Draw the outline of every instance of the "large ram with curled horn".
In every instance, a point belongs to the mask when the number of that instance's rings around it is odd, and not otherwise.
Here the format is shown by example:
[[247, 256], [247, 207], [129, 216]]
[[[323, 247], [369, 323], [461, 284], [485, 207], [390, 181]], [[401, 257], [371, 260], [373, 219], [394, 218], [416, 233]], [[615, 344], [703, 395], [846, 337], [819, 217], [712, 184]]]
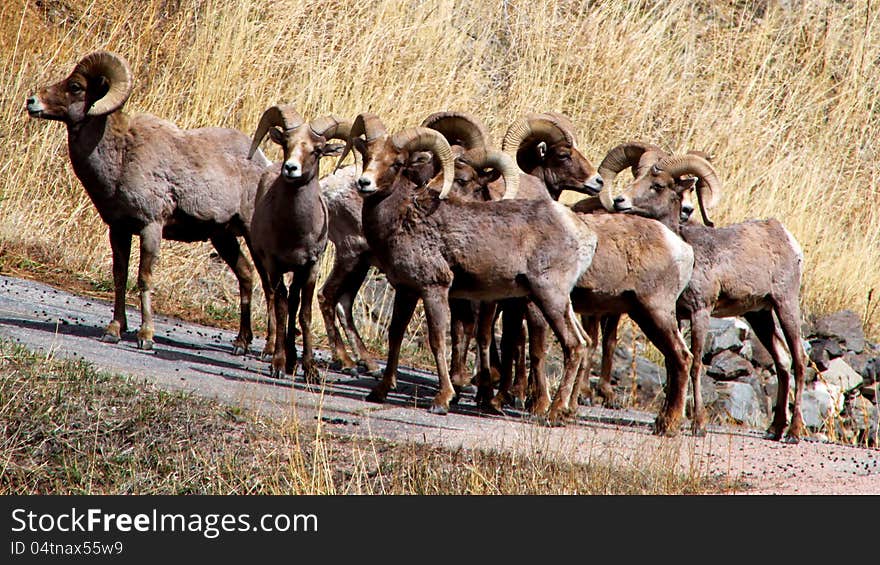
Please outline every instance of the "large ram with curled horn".
[[[616, 211], [657, 219], [672, 229], [693, 247], [695, 259], [693, 276], [676, 304], [679, 317], [690, 322], [693, 359], [691, 376], [694, 398], [694, 426], [697, 432], [705, 433], [705, 415], [700, 392], [701, 359], [711, 317], [744, 316], [774, 360], [778, 382], [778, 393], [773, 420], [768, 430], [768, 437], [780, 440], [787, 429], [787, 440], [798, 441], [805, 431], [801, 407], [804, 383], [805, 355], [801, 340], [800, 288], [803, 265], [803, 251], [794, 236], [776, 219], [754, 220], [717, 228], [693, 222], [682, 222], [682, 207], [692, 192], [696, 192], [705, 223], [711, 224], [707, 212], [719, 201], [721, 183], [712, 165], [699, 155], [654, 156], [639, 160], [640, 175], [613, 202]], [[785, 351], [786, 346], [790, 355], [795, 385], [791, 422], [788, 424], [789, 386], [789, 369]]]
[[[455, 395], [447, 367], [445, 337], [449, 324], [449, 297], [488, 301], [525, 295], [538, 303], [560, 341], [564, 356], [564, 378], [548, 417], [559, 422], [582, 360], [584, 341], [572, 313], [568, 295], [577, 278], [591, 264], [597, 237], [568, 208], [548, 200], [505, 200], [494, 202], [464, 201], [450, 194], [455, 173], [451, 147], [438, 131], [418, 127], [391, 135], [372, 136], [368, 124], [373, 115], [357, 117], [352, 129], [351, 144], [364, 156], [364, 170], [357, 184], [364, 198], [363, 211], [364, 233], [379, 264], [396, 291], [389, 337], [388, 362], [382, 380], [367, 398], [381, 403], [396, 385], [396, 372], [403, 335], [419, 298], [424, 304], [430, 344], [437, 364], [440, 387], [430, 409], [436, 413], [446, 413]], [[440, 160], [443, 181], [438, 193], [428, 185], [418, 185], [408, 177], [408, 163], [415, 152], [430, 151]], [[480, 388], [492, 385], [481, 381]]]
[[25, 103], [30, 117], [61, 121], [67, 125], [69, 154], [73, 169], [109, 229], [113, 263], [114, 299], [113, 319], [104, 331], [103, 341], [118, 342], [127, 328], [125, 300], [132, 236], [140, 236], [140, 261], [137, 278], [142, 318], [136, 341], [141, 349], [152, 349], [155, 334], [151, 303], [152, 277], [162, 238], [188, 242], [210, 240], [223, 260], [230, 266], [238, 279], [240, 294], [240, 326], [233, 345], [234, 353], [243, 354], [252, 342], [251, 315], [253, 268], [241, 250], [236, 236], [248, 238], [257, 182], [268, 161], [262, 154], [256, 160], [248, 160], [249, 137], [234, 129], [218, 128], [180, 129], [173, 124], [149, 114], [129, 115], [121, 109], [129, 97], [133, 83], [129, 64], [117, 54], [98, 50], [79, 61], [69, 76], [29, 97]]

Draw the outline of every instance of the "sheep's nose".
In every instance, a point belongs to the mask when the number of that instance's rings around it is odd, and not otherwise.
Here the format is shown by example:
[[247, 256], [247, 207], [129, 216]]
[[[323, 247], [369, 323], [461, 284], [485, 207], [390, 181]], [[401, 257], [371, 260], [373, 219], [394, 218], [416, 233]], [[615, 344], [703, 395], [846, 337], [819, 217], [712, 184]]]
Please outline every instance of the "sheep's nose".
[[616, 197], [613, 200], [615, 204], [622, 204], [624, 203], [626, 199], [624, 196], [620, 195]]
[[285, 171], [289, 173], [294, 173], [298, 171], [300, 167], [296, 164], [290, 163], [285, 163]]
[[359, 186], [359, 187], [364, 188], [370, 185], [371, 184], [371, 180], [365, 177], [360, 177], [357, 182]]
[[31, 106], [35, 104], [36, 102], [36, 98], [35, 96], [31, 96], [26, 99], [26, 104], [29, 106]]
[[596, 184], [601, 187], [604, 186], [604, 181], [602, 177], [600, 176], [598, 176], [594, 179]]

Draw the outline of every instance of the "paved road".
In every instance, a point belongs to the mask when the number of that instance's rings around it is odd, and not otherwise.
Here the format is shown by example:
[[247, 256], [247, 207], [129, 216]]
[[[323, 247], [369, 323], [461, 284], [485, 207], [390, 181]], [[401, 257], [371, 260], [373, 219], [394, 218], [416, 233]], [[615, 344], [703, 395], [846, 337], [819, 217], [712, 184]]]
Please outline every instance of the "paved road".
[[[379, 437], [391, 440], [425, 442], [451, 447], [504, 449], [551, 454], [560, 458], [582, 460], [611, 459], [619, 463], [653, 461], [677, 465], [685, 471], [707, 472], [746, 481], [756, 493], [880, 493], [880, 451], [810, 441], [794, 446], [763, 440], [759, 431], [713, 427], [705, 439], [686, 435], [673, 439], [656, 438], [649, 433], [653, 415], [634, 411], [613, 411], [595, 407], [582, 407], [577, 424], [551, 429], [531, 422], [526, 415], [513, 411], [506, 417], [481, 415], [470, 398], [464, 398], [447, 417], [429, 414], [426, 409], [435, 391], [436, 377], [431, 373], [403, 368], [398, 388], [384, 405], [369, 404], [362, 399], [376, 381], [369, 377], [354, 378], [328, 371], [321, 390], [308, 390], [299, 378], [294, 382], [269, 378], [269, 365], [253, 355], [238, 358], [230, 353], [234, 333], [157, 315], [155, 349], [150, 352], [138, 351], [133, 331], [115, 346], [99, 341], [112, 312], [110, 303], [73, 295], [40, 283], [0, 276], [0, 336], [53, 355], [86, 359], [98, 367], [146, 379], [168, 389], [187, 391], [276, 416], [295, 416], [304, 421], [320, 417], [334, 433]], [[140, 319], [136, 309], [128, 309], [129, 325], [136, 329]], [[259, 352], [264, 343], [258, 339], [253, 348]], [[319, 361], [328, 359], [326, 352], [318, 352]]]

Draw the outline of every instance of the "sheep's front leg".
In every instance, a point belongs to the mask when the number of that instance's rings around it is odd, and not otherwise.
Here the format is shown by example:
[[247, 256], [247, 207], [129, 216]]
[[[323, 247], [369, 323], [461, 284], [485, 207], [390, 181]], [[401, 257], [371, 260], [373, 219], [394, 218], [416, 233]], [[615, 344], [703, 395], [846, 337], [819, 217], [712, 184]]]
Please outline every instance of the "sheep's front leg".
[[138, 286], [140, 294], [142, 323], [137, 335], [139, 349], [148, 350], [153, 349], [154, 329], [151, 304], [152, 282], [152, 271], [160, 250], [162, 228], [161, 224], [150, 224], [141, 231], [140, 238], [140, 261], [138, 275]]
[[112, 254], [112, 268], [114, 284], [114, 307], [113, 318], [105, 330], [102, 341], [110, 343], [116, 343], [120, 341], [122, 332], [127, 331], [127, 323], [125, 299], [131, 247], [132, 235], [129, 231], [111, 226], [109, 232]]
[[443, 415], [448, 414], [449, 406], [455, 395], [447, 364], [446, 341], [446, 333], [450, 324], [450, 314], [448, 300], [448, 287], [440, 286], [433, 286], [425, 289], [422, 296], [428, 330], [429, 341], [437, 367], [440, 389], [434, 399], [430, 409], [431, 413]]
[[318, 383], [319, 375], [314, 358], [311, 329], [312, 311], [318, 270], [316, 262], [303, 268], [301, 273], [303, 280], [299, 313], [299, 322], [302, 335], [302, 345], [303, 349], [302, 362], [304, 377], [307, 383]]

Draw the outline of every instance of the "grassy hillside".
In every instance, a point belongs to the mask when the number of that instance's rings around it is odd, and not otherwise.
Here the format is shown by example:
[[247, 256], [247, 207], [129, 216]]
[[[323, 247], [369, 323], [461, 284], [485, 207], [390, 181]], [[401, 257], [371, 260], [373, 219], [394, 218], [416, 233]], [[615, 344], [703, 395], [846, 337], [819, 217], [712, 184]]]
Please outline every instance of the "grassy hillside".
[[[807, 258], [802, 300], [806, 314], [850, 308], [864, 316], [871, 335], [880, 336], [880, 195], [877, 188], [880, 175], [880, 29], [877, 6], [869, 1], [592, 2], [364, 0], [353, 4], [304, 0], [146, 0], [142, 2], [67, 0], [8, 0], [0, 9], [0, 268], [62, 279], [102, 293], [110, 290], [110, 252], [105, 228], [68, 165], [63, 125], [28, 119], [23, 107], [26, 95], [65, 76], [81, 56], [97, 48], [116, 50], [131, 62], [136, 83], [126, 111], [154, 113], [188, 127], [223, 124], [251, 133], [265, 106], [289, 100], [307, 117], [333, 112], [346, 117], [373, 110], [393, 129], [417, 124], [428, 112], [458, 108], [482, 117], [498, 142], [509, 123], [524, 112], [549, 109], [567, 112], [578, 126], [582, 150], [596, 164], [610, 147], [630, 138], [654, 142], [675, 151], [699, 149], [711, 152], [726, 188], [714, 218], [721, 224], [772, 215], [782, 220], [802, 244]], [[187, 312], [227, 321], [235, 318], [237, 286], [224, 266], [210, 259], [209, 245], [166, 244], [156, 278], [158, 311]], [[381, 339], [381, 323], [366, 329]]]

